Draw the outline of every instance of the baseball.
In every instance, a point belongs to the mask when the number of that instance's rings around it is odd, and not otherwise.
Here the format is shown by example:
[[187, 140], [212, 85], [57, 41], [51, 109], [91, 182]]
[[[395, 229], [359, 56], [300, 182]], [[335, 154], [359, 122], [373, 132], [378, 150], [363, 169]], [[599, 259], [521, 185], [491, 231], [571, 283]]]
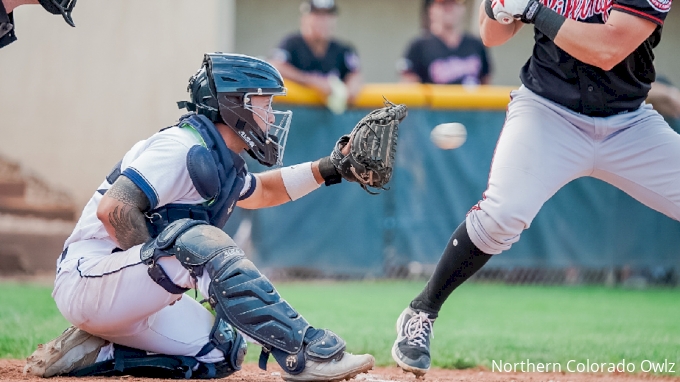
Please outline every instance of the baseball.
[[463, 124], [455, 122], [456, 123], [445, 123], [437, 125], [431, 132], [430, 136], [433, 143], [438, 147], [445, 150], [455, 149], [463, 145], [467, 137], [467, 132], [465, 127]]

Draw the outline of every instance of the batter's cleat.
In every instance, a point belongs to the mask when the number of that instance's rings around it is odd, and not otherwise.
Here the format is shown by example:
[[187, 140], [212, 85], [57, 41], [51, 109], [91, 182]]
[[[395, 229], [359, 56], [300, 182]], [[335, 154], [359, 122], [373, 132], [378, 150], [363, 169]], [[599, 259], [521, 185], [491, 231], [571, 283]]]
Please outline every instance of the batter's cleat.
[[306, 360], [305, 368], [300, 374], [292, 375], [285, 372], [281, 374], [282, 378], [286, 381], [297, 382], [322, 382], [320, 381], [337, 382], [351, 379], [359, 374], [367, 372], [373, 368], [375, 363], [374, 357], [368, 354], [358, 355], [354, 355], [343, 351], [341, 358], [322, 362], [309, 359]]
[[46, 378], [59, 375], [66, 374], [78, 368], [94, 364], [98, 356], [101, 349], [109, 342], [81, 330], [73, 326], [71, 326], [59, 336], [46, 344], [40, 344], [35, 352], [27, 358], [24, 374], [29, 373], [36, 376]]
[[431, 361], [429, 348], [430, 344], [430, 337], [433, 337], [433, 328], [434, 320], [427, 313], [413, 310], [409, 307], [402, 312], [397, 321], [396, 327], [398, 335], [392, 348], [392, 357], [404, 371], [413, 373], [417, 377], [421, 377], [429, 370]]

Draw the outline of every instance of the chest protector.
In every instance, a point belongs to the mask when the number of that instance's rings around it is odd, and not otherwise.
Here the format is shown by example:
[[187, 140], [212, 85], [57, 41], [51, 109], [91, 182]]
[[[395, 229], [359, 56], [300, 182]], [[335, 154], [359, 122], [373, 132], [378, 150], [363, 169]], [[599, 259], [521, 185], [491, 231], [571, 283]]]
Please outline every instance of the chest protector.
[[183, 204], [169, 204], [153, 210], [147, 213], [148, 219], [147, 226], [152, 237], [156, 237], [169, 224], [179, 219], [188, 218], [196, 220], [203, 220], [214, 226], [221, 228], [225, 225], [239, 197], [244, 184], [247, 171], [243, 158], [228, 148], [213, 123], [204, 116], [192, 112], [181, 117], [177, 126], [184, 129], [191, 129], [200, 136], [202, 145], [192, 147], [187, 156], [187, 166], [194, 186], [203, 198], [208, 199], [205, 203], [197, 205]]
[[[177, 220], [186, 218], [196, 220], [203, 220], [216, 227], [223, 228], [232, 212], [244, 185], [247, 172], [244, 159], [228, 148], [213, 123], [204, 116], [193, 113], [189, 113], [181, 117], [177, 126], [190, 131], [200, 137], [201, 145], [192, 146], [187, 155], [186, 164], [193, 184], [199, 193], [207, 202], [195, 205], [189, 204], [168, 204], [145, 213], [148, 219], [147, 226], [150, 235], [154, 238], [171, 223]], [[120, 162], [106, 178], [112, 185], [121, 173]]]

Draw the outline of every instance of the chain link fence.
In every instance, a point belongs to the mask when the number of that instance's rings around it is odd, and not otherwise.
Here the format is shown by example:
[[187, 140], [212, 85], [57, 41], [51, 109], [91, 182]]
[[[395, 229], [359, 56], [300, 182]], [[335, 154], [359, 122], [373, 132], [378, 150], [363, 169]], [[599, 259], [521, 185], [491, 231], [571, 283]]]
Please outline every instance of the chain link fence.
[[[501, 268], [485, 267], [476, 273], [469, 281], [474, 282], [481, 282], [502, 283], [510, 285], [542, 285], [546, 286], [563, 285], [591, 285], [618, 286], [634, 288], [657, 287], [680, 287], [680, 270], [668, 267], [658, 267], [636, 268], [629, 267], [591, 268], [574, 267], [558, 268], [525, 267]], [[263, 272], [271, 279], [275, 281], [348, 280], [384, 279], [401, 280], [426, 281], [434, 271], [436, 265], [412, 262], [402, 266], [393, 266], [386, 269], [384, 275], [377, 276], [358, 273], [337, 273], [332, 270], [324, 270], [302, 267], [274, 268], [264, 269]]]

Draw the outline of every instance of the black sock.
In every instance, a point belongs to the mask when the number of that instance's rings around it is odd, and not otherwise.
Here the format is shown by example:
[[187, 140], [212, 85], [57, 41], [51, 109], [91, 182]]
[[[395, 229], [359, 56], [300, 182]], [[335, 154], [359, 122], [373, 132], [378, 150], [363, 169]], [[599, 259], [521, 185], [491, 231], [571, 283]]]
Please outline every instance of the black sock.
[[450, 294], [460, 285], [485, 265], [492, 256], [484, 253], [474, 245], [468, 235], [465, 220], [454, 232], [445, 249], [433, 273], [423, 291], [411, 302], [410, 307], [427, 313], [433, 318], [437, 317], [439, 310]]

